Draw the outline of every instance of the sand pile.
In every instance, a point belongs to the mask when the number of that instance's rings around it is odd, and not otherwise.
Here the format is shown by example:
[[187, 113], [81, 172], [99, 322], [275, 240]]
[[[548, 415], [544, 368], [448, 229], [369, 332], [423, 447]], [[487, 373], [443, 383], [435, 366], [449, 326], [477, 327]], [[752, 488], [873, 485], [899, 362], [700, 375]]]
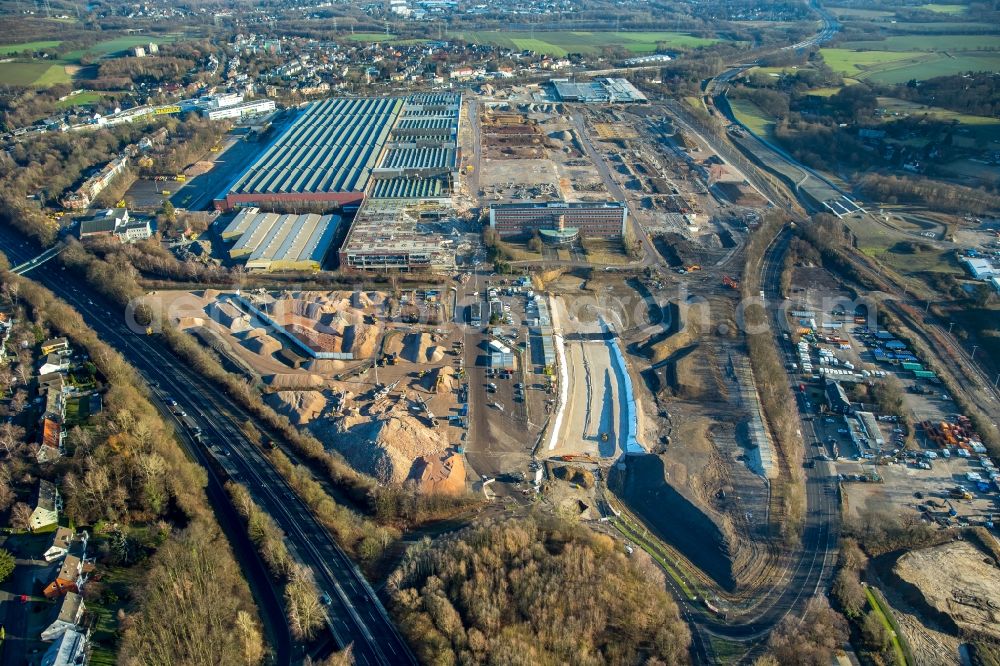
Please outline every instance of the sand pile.
[[178, 321], [179, 328], [184, 329], [203, 326], [205, 323], [205, 318], [186, 316], [180, 318]]
[[243, 346], [253, 352], [263, 356], [269, 356], [279, 351], [282, 347], [281, 343], [277, 340], [263, 333], [262, 335], [250, 336], [242, 342]]
[[378, 312], [384, 305], [384, 296], [373, 292], [360, 292], [356, 294], [348, 292], [285, 292], [269, 306], [272, 317], [291, 333], [311, 347], [325, 352], [350, 353], [356, 358], [368, 358], [374, 353], [379, 335], [378, 325], [365, 323], [373, 317], [377, 318]]
[[421, 381], [421, 387], [427, 391], [432, 393], [443, 394], [453, 392], [457, 385], [456, 371], [450, 366], [443, 366], [432, 370], [425, 375]]
[[449, 445], [443, 429], [435, 429], [428, 426], [422, 419], [403, 410], [396, 410], [370, 418], [354, 415], [343, 418], [327, 429], [322, 438], [330, 443], [357, 469], [374, 477], [382, 483], [403, 483], [409, 476], [415, 460], [424, 456], [439, 456]]
[[246, 316], [237, 308], [233, 304], [222, 301], [212, 301], [205, 309], [206, 312], [212, 319], [231, 331], [237, 332], [245, 330], [250, 327]]
[[320, 391], [280, 391], [276, 393], [268, 394], [265, 399], [277, 412], [286, 416], [293, 424], [304, 425], [319, 417], [327, 405], [326, 399]]
[[421, 491], [427, 493], [458, 494], [464, 492], [466, 488], [466, 473], [463, 456], [453, 453], [447, 452], [441, 455], [423, 456], [414, 461], [410, 473], [410, 478], [418, 483]]
[[323, 386], [324, 382], [321, 376], [314, 374], [305, 374], [278, 373], [270, 375], [264, 376], [263, 380], [265, 384], [274, 388], [303, 389], [313, 388]]
[[330, 374], [339, 373], [347, 366], [347, 362], [341, 360], [331, 359], [312, 359], [303, 364], [303, 368], [313, 373], [326, 374]]
[[438, 363], [444, 359], [445, 348], [434, 343], [432, 335], [427, 333], [410, 333], [401, 337], [395, 336], [386, 345], [385, 352], [397, 354], [404, 359], [413, 363]]

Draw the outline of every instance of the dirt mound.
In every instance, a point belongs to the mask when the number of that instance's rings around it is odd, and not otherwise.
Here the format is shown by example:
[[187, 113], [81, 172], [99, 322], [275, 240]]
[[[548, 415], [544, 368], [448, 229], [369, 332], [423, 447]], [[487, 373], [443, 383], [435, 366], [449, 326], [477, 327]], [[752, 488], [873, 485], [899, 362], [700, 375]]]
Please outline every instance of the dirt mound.
[[184, 329], [203, 326], [205, 323], [205, 319], [200, 317], [193, 317], [188, 316], [184, 317], [181, 317], [178, 321], [179, 328]]
[[385, 296], [376, 292], [285, 292], [268, 304], [270, 316], [290, 333], [312, 348], [326, 352], [349, 353], [356, 358], [366, 358], [373, 355], [378, 341], [380, 329], [375, 323], [385, 306]]
[[198, 161], [193, 164], [184, 170], [184, 175], [188, 177], [194, 177], [205, 174], [214, 167], [214, 162], [210, 161]]
[[320, 391], [280, 391], [276, 393], [268, 394], [265, 399], [275, 410], [289, 418], [292, 423], [298, 425], [304, 425], [316, 418], [323, 412], [327, 405], [326, 399]]
[[303, 389], [318, 387], [323, 385], [323, 379], [319, 375], [311, 374], [275, 373], [262, 378], [265, 384], [274, 388]]
[[222, 301], [212, 301], [206, 309], [205, 307], [206, 312], [212, 319], [231, 331], [241, 331], [246, 330], [249, 326], [246, 315], [232, 304]]
[[372, 476], [384, 483], [403, 483], [409, 476], [415, 460], [422, 457], [439, 455], [448, 448], [447, 437], [442, 429], [431, 428], [420, 418], [401, 410], [397, 410], [370, 418], [355, 415], [344, 418], [334, 424], [325, 435], [324, 439], [332, 444], [357, 469]]
[[339, 372], [345, 368], [347, 364], [345, 361], [333, 359], [313, 359], [306, 362], [302, 367], [310, 372], [322, 374], [331, 374]]
[[279, 351], [282, 347], [281, 343], [277, 340], [265, 334], [247, 338], [242, 342], [243, 346], [256, 353], [263, 356], [269, 356]]
[[439, 455], [422, 456], [414, 461], [409, 475], [410, 479], [417, 482], [422, 492], [456, 495], [464, 492], [466, 488], [466, 472], [463, 457], [452, 452]]
[[432, 370], [425, 375], [421, 381], [421, 387], [428, 392], [440, 394], [445, 394], [454, 391], [457, 385], [456, 371], [450, 366], [443, 366]]
[[444, 359], [445, 348], [436, 344], [431, 334], [425, 333], [411, 333], [400, 337], [395, 335], [386, 346], [386, 352], [396, 354], [405, 360], [414, 363], [438, 363]]
[[950, 618], [958, 628], [975, 633], [984, 633], [1000, 640], [1000, 570], [994, 560], [967, 541], [956, 541], [947, 544], [913, 551], [902, 556], [892, 571], [903, 580], [913, 585], [930, 608]]

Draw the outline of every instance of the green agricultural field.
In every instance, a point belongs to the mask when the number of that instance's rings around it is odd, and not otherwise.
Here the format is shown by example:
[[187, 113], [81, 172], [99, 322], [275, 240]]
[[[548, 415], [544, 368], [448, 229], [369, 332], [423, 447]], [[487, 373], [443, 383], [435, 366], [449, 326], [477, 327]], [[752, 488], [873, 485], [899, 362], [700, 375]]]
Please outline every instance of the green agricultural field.
[[742, 99], [730, 98], [729, 102], [734, 114], [737, 119], [746, 126], [755, 134], [762, 137], [769, 137], [773, 134], [773, 130], [775, 125], [774, 119], [766, 115], [758, 106], [748, 99]]
[[634, 54], [656, 53], [658, 43], [680, 48], [694, 48], [715, 43], [721, 40], [697, 37], [686, 33], [670, 32], [600, 32], [557, 31], [545, 32], [513, 31], [509, 32], [489, 31], [471, 31], [449, 35], [476, 44], [487, 44], [521, 50], [529, 50], [555, 57], [563, 57], [571, 53], [596, 55], [605, 47], [619, 46]]
[[933, 35], [901, 35], [891, 36], [883, 40], [847, 42], [840, 46], [846, 49], [908, 52], [959, 51], [974, 51], [996, 49], [1000, 48], [1000, 36], [987, 34], [972, 35], [935, 34]]
[[874, 70], [877, 71], [894, 65], [903, 66], [899, 63], [909, 63], [920, 57], [909, 53], [903, 53], [888, 51], [857, 51], [845, 48], [828, 49], [824, 48], [820, 52], [825, 62], [830, 68], [844, 76], [862, 78], [864, 74]]
[[932, 4], [924, 4], [917, 8], [939, 13], [951, 15], [965, 14], [968, 8], [964, 5], [954, 4]]
[[935, 77], [958, 74], [970, 71], [981, 71], [1000, 72], [1000, 52], [994, 53], [968, 53], [953, 57], [942, 54], [935, 54], [929, 59], [909, 64], [903, 64], [899, 67], [875, 72], [865, 78], [884, 84], [898, 84], [905, 83], [913, 79], [924, 80]]
[[857, 51], [844, 48], [820, 50], [824, 60], [833, 70], [844, 76], [886, 84], [904, 83], [913, 79], [924, 80], [935, 77], [956, 74], [968, 71], [1000, 71], [1000, 52], [965, 52], [957, 55], [934, 52], [872, 51]]
[[52, 48], [57, 46], [62, 42], [57, 40], [55, 41], [39, 41], [17, 44], [0, 45], [0, 55], [6, 56], [21, 53], [25, 51], [34, 51], [47, 48]]
[[0, 63], [0, 84], [9, 85], [46, 87], [59, 83], [70, 83], [71, 78], [62, 64], [54, 64], [44, 61], [27, 61], [25, 62], [14, 62]]

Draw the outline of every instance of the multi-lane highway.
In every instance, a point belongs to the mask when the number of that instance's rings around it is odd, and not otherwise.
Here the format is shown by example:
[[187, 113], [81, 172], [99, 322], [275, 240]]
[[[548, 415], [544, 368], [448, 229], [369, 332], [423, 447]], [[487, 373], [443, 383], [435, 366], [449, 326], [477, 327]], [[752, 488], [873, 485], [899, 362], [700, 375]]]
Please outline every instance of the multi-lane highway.
[[[322, 524], [238, 426], [250, 416], [209, 381], [202, 377], [162, 345], [159, 336], [136, 335], [126, 328], [121, 308], [67, 279], [68, 273], [49, 263], [33, 271], [31, 277], [73, 306], [98, 336], [121, 353], [149, 383], [159, 385], [152, 391], [159, 407], [165, 411], [167, 398], [177, 401], [175, 412], [185, 412], [187, 420], [202, 430], [203, 448], [198, 447], [198, 458], [207, 465], [209, 455], [234, 479], [246, 485], [256, 500], [286, 533], [293, 554], [312, 571], [318, 586], [332, 600], [328, 607], [329, 625], [339, 646], [353, 645], [354, 657], [358, 664], [416, 664], [415, 658], [367, 581]], [[0, 228], [0, 244], [17, 263], [28, 261], [37, 248], [23, 246], [24, 240], [9, 228]]]

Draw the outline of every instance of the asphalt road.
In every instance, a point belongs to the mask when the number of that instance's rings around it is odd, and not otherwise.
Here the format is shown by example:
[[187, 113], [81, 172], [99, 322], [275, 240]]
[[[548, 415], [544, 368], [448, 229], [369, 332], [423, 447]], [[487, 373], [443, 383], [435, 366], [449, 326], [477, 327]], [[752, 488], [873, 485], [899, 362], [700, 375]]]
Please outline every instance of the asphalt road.
[[[246, 438], [239, 426], [248, 417], [225, 395], [160, 344], [159, 338], [129, 332], [120, 313], [121, 309], [88, 290], [75, 287], [76, 282], [54, 264], [48, 264], [31, 272], [30, 277], [48, 288], [75, 308], [99, 337], [122, 354], [148, 382], [158, 382], [161, 388], [152, 393], [159, 408], [167, 412], [164, 392], [177, 401], [180, 410], [203, 431], [206, 447], [196, 447], [199, 461], [206, 465], [211, 454], [231, 476], [248, 486], [255, 498], [285, 532], [294, 555], [311, 569], [320, 588], [330, 596], [332, 602], [328, 608], [329, 624], [340, 648], [353, 643], [355, 661], [359, 664], [415, 664], [416, 660], [368, 583], [312, 512], [277, 472], [256, 446]], [[22, 238], [9, 228], [0, 227], [0, 247], [11, 250], [12, 258], [19, 263], [29, 258], [32, 248], [24, 249]], [[251, 580], [255, 597], [273, 627], [276, 621], [287, 630], [283, 611], [269, 603], [260, 581]]]

